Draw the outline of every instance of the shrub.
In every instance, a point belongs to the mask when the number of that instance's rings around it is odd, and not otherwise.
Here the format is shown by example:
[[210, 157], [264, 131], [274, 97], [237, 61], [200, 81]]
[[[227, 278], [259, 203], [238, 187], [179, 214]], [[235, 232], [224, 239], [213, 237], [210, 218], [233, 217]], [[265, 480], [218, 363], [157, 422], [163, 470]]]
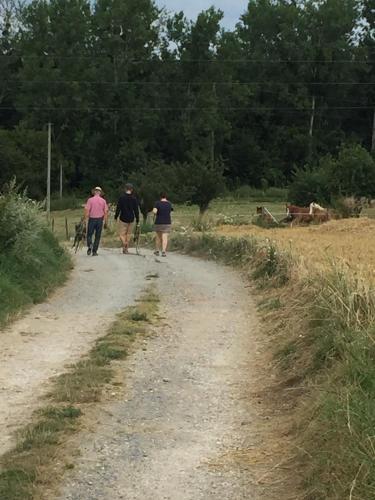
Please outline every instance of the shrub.
[[321, 163], [321, 169], [327, 173], [329, 186], [331, 193], [335, 193], [347, 196], [375, 196], [375, 163], [374, 159], [366, 149], [359, 145], [353, 146], [344, 146], [340, 151], [337, 160], [329, 159], [326, 156]]
[[39, 236], [43, 226], [41, 216], [41, 205], [27, 198], [25, 193], [19, 193], [13, 181], [0, 197], [0, 252], [12, 251], [21, 258], [27, 254], [31, 245]]
[[335, 210], [338, 216], [342, 218], [359, 217], [362, 210], [362, 206], [360, 202], [359, 204], [356, 199], [352, 197], [346, 198], [340, 197], [332, 200], [331, 205]]
[[63, 282], [70, 264], [69, 259], [60, 246], [57, 241], [47, 228], [39, 204], [27, 198], [26, 193], [19, 193], [13, 182], [6, 191], [0, 195], [0, 323], [5, 322], [9, 316], [25, 306], [43, 300], [52, 288]]
[[331, 155], [327, 155], [320, 159], [319, 166], [314, 166], [310, 165], [303, 169], [296, 170], [294, 174], [294, 179], [289, 187], [288, 198], [290, 202], [302, 206], [306, 206], [314, 201], [322, 203], [330, 203], [334, 199], [342, 197], [355, 196], [375, 196], [375, 161], [369, 152], [360, 145], [343, 145], [336, 159]]
[[299, 169], [294, 172], [294, 177], [293, 181], [289, 187], [288, 195], [288, 199], [290, 202], [299, 206], [308, 206], [311, 202], [327, 203], [330, 198], [330, 194], [328, 191], [327, 180], [324, 172], [318, 169], [315, 170], [308, 168]]

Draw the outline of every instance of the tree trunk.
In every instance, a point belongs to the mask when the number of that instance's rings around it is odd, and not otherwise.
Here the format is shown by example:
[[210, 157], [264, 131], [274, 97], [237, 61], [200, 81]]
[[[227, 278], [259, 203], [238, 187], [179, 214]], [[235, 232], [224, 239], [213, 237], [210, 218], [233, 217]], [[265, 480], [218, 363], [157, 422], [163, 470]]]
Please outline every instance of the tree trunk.
[[205, 213], [208, 209], [208, 205], [206, 204], [199, 206], [199, 219], [201, 219], [204, 215]]
[[309, 157], [311, 160], [313, 149], [313, 144], [314, 128], [315, 120], [316, 104], [316, 100], [315, 95], [312, 96], [311, 109], [310, 119], [309, 136]]
[[373, 116], [372, 134], [372, 136], [371, 151], [374, 152], [375, 152], [375, 109], [374, 107]]
[[215, 166], [215, 132], [213, 129], [211, 132], [211, 166], [213, 170]]

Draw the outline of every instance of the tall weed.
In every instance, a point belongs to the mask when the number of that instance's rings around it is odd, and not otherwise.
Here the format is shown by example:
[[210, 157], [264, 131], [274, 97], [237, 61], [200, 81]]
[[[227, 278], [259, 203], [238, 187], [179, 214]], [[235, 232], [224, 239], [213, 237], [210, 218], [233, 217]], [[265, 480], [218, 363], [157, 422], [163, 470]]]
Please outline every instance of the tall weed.
[[27, 255], [30, 248], [38, 238], [43, 227], [41, 215], [41, 205], [31, 199], [27, 198], [26, 193], [19, 193], [13, 182], [4, 193], [0, 197], [0, 252], [4, 252], [11, 251], [21, 259]]
[[307, 448], [311, 457], [308, 461], [307, 485], [312, 499], [334, 499], [338, 498], [369, 499], [375, 498], [375, 442], [374, 438], [375, 414], [375, 288], [362, 277], [350, 273], [341, 265], [333, 265], [331, 271], [319, 277], [315, 291], [315, 298], [312, 304], [313, 319], [310, 334], [313, 340], [314, 365], [311, 377], [316, 387], [312, 392], [307, 402], [314, 408], [313, 417], [306, 417], [307, 426], [303, 438], [303, 446]]

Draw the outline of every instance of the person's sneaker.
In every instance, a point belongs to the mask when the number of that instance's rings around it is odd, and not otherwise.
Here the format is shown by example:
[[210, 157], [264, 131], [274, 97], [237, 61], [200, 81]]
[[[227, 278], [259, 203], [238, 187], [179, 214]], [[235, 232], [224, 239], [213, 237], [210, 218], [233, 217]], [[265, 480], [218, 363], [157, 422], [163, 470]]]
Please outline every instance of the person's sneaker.
[[155, 251], [154, 254], [155, 256], [159, 256], [160, 254], [160, 252], [159, 251]]
[[95, 250], [92, 254], [92, 256], [98, 256], [98, 254]]
[[166, 257], [167, 256], [166, 252], [162, 252], [162, 255], [161, 253], [162, 257]]
[[123, 248], [122, 253], [124, 254], [128, 254], [129, 253], [127, 248]]
[[87, 255], [90, 256], [92, 252], [92, 251], [91, 247], [88, 247], [87, 251]]

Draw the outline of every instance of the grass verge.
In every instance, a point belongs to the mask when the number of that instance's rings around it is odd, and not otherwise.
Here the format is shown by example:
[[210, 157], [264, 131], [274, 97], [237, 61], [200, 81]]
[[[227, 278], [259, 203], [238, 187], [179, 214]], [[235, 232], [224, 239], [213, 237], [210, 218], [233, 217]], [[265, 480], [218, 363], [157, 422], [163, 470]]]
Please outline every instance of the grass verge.
[[298, 492], [295, 497], [313, 500], [354, 499], [369, 500], [375, 497], [375, 287], [358, 274], [353, 274], [346, 266], [332, 263], [324, 272], [301, 270], [296, 259], [278, 250], [272, 242], [252, 238], [228, 238], [207, 234], [198, 235], [180, 234], [174, 237], [173, 244], [176, 249], [239, 266], [262, 289], [259, 307], [265, 329], [269, 332], [274, 354], [274, 365], [278, 375], [274, 390], [278, 403], [277, 419], [280, 420], [280, 408], [285, 408], [293, 422], [288, 430], [293, 456], [289, 465], [299, 480]]
[[26, 307], [44, 300], [52, 290], [65, 282], [68, 272], [71, 268], [71, 262], [69, 257], [59, 245], [56, 238], [45, 228], [40, 233], [35, 241], [29, 246], [27, 255], [22, 258], [12, 252], [0, 254], [0, 325], [7, 323], [11, 317]]
[[43, 300], [52, 289], [64, 282], [70, 265], [70, 259], [60, 246], [47, 227], [42, 205], [30, 199], [17, 188], [14, 180], [0, 194], [0, 326], [6, 323], [9, 318], [27, 306]]
[[[57, 377], [48, 396], [48, 405], [34, 414], [33, 422], [18, 433], [16, 446], [0, 458], [0, 500], [35, 500], [43, 498], [43, 493], [46, 489], [50, 490], [62, 476], [64, 467], [59, 469], [58, 463], [64, 460], [65, 447], [70, 437], [79, 430], [84, 414], [95, 403], [101, 400], [105, 387], [113, 381], [120, 366], [119, 362], [127, 357], [136, 338], [147, 335], [156, 316], [158, 307], [158, 299], [151, 286], [139, 300], [136, 307], [130, 307], [120, 314], [104, 336], [99, 339], [86, 357], [73, 365], [69, 371]], [[71, 463], [64, 463], [66, 468], [72, 468]]]

